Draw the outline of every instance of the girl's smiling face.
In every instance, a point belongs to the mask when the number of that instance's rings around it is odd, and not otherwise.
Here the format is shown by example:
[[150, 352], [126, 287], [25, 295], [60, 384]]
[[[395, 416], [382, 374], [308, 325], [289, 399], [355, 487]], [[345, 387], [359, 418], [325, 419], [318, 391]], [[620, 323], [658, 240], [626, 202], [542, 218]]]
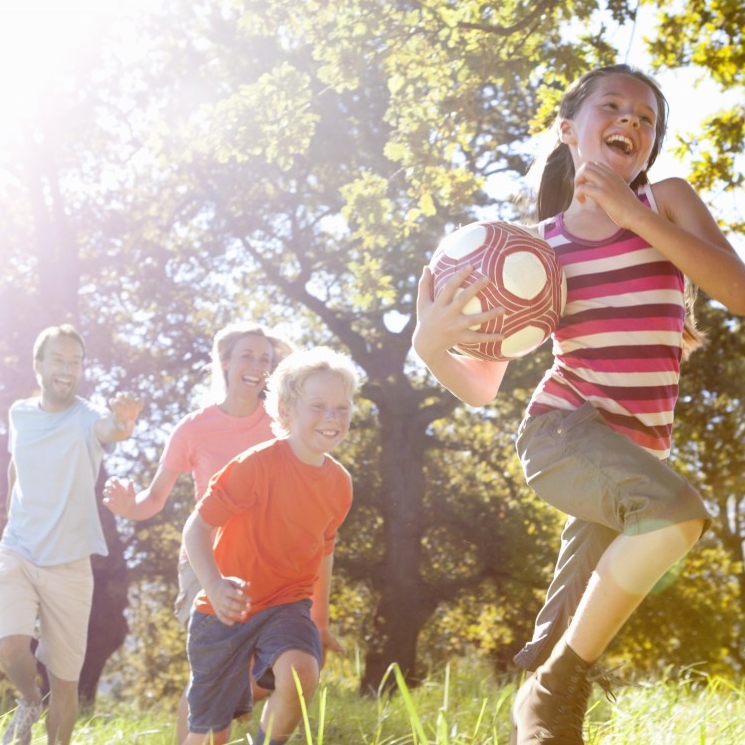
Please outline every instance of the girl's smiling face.
[[597, 79], [592, 91], [584, 100], [572, 119], [562, 119], [560, 123], [560, 140], [569, 146], [576, 169], [585, 162], [603, 163], [618, 173], [627, 183], [631, 183], [647, 165], [656, 140], [656, 126], [659, 113], [657, 99], [652, 89], [636, 77], [619, 72]]

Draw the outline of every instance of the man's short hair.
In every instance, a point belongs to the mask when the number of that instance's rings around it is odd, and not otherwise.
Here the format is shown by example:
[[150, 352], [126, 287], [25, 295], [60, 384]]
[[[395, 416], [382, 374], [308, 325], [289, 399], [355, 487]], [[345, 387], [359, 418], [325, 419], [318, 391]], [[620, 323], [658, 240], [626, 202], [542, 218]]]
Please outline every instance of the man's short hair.
[[40, 332], [35, 341], [33, 349], [33, 356], [35, 361], [41, 361], [44, 356], [45, 347], [48, 340], [63, 337], [67, 337], [75, 339], [80, 345], [82, 349], [84, 358], [86, 352], [84, 340], [79, 332], [71, 324], [62, 324], [55, 326], [50, 326]]

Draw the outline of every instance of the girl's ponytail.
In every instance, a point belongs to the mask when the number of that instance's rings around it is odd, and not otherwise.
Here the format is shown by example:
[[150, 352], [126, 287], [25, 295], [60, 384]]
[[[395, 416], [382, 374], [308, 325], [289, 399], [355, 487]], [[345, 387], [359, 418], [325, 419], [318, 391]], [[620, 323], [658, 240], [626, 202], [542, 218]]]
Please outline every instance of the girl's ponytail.
[[537, 218], [539, 221], [557, 215], [565, 210], [571, 202], [573, 194], [575, 170], [569, 147], [565, 143], [558, 142], [554, 148], [547, 157], [543, 167], [536, 197]]
[[694, 310], [695, 302], [698, 292], [697, 287], [686, 278], [684, 294], [684, 302], [686, 314], [682, 343], [682, 355], [684, 360], [687, 360], [692, 353], [706, 344], [706, 334], [697, 328], [696, 319]]

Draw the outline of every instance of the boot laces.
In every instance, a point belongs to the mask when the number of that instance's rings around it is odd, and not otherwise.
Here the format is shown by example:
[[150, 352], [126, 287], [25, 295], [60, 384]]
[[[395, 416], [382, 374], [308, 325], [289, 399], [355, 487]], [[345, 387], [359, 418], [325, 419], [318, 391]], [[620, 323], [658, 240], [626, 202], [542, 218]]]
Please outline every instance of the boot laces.
[[631, 687], [633, 684], [616, 674], [622, 665], [618, 665], [612, 668], [608, 668], [598, 663], [593, 664], [588, 673], [587, 678], [590, 683], [597, 683], [604, 693], [607, 700], [612, 703], [616, 703], [616, 698], [615, 689], [626, 687]]

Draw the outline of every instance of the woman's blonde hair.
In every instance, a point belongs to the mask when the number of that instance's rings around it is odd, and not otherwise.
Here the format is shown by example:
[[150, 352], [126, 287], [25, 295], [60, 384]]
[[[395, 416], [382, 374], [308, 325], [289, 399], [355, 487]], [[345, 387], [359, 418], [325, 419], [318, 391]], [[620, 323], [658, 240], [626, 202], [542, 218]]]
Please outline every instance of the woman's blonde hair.
[[271, 344], [273, 352], [271, 369], [273, 370], [294, 348], [291, 343], [270, 331], [260, 324], [249, 322], [238, 322], [226, 326], [216, 333], [212, 346], [210, 367], [211, 379], [210, 387], [214, 400], [218, 402], [223, 400], [227, 392], [227, 374], [225, 368], [238, 341], [246, 336], [251, 335], [266, 338]]
[[339, 377], [351, 399], [356, 392], [359, 382], [357, 371], [350, 357], [325, 346], [321, 346], [306, 350], [295, 351], [282, 360], [267, 381], [265, 408], [273, 420], [272, 429], [278, 437], [288, 435], [288, 421], [283, 412], [301, 397], [305, 383], [310, 376], [320, 372], [328, 372]]

